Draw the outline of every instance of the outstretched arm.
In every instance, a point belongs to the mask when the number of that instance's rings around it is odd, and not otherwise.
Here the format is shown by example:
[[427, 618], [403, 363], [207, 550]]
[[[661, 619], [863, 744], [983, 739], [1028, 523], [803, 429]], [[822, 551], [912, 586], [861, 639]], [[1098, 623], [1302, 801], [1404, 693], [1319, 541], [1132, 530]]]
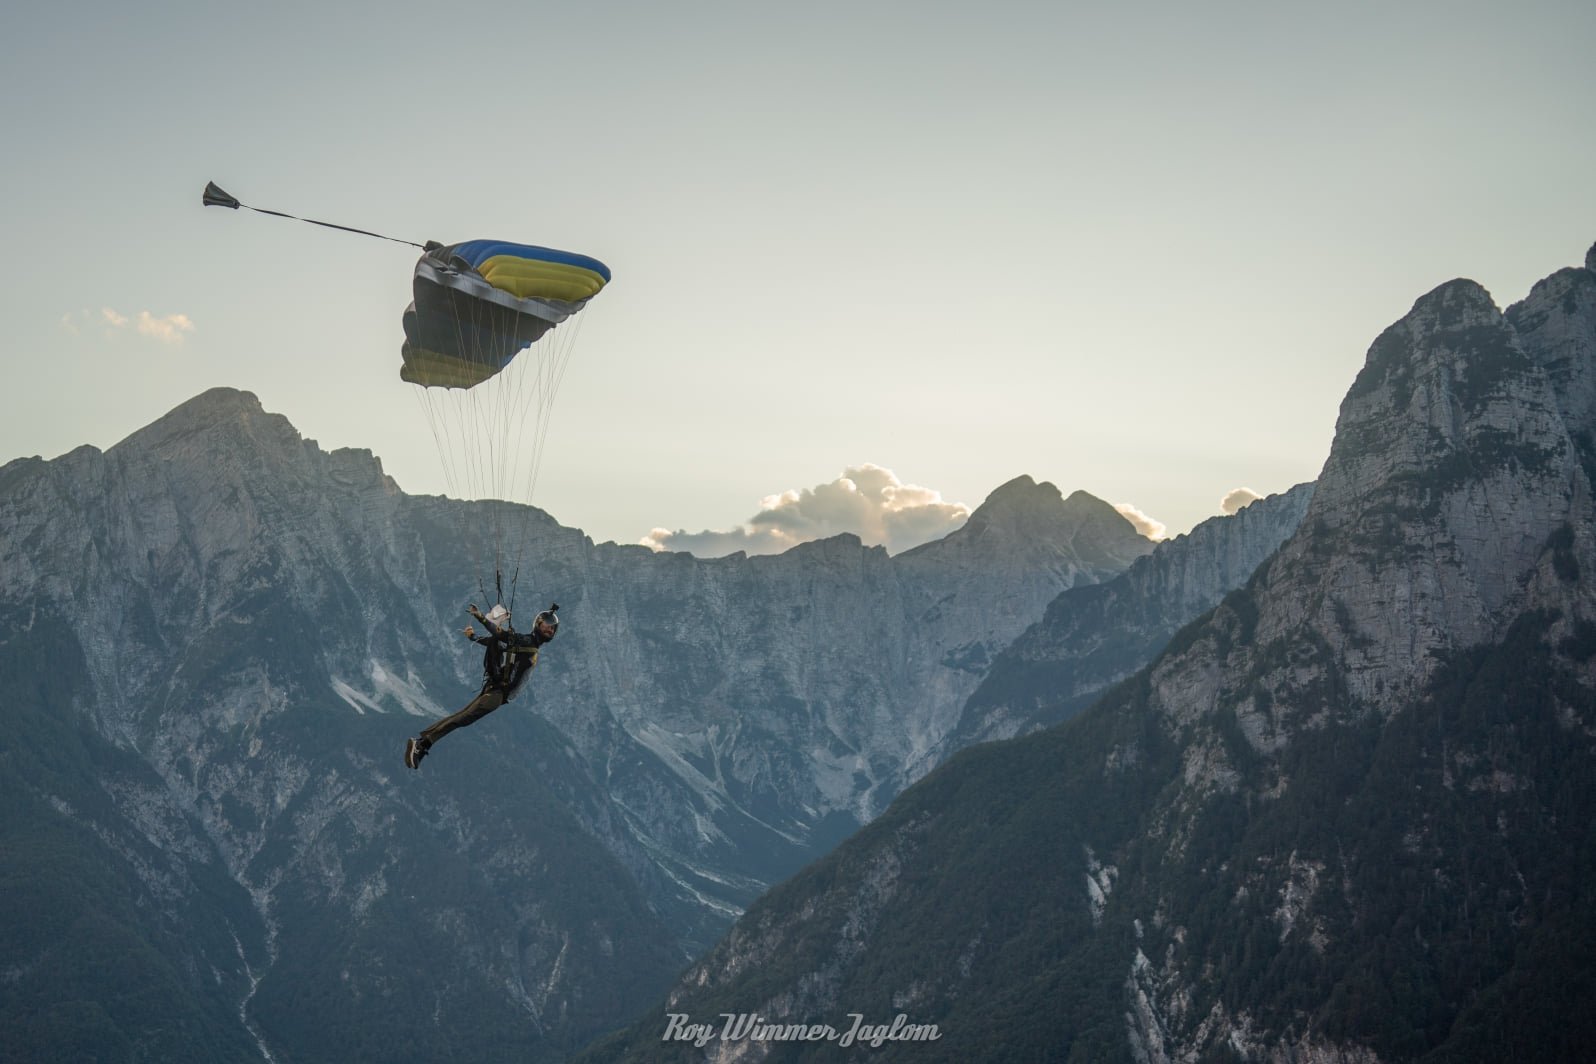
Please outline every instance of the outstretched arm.
[[466, 611], [486, 628], [489, 636], [476, 640], [480, 642], [487, 642], [493, 639], [502, 639], [505, 634], [504, 630], [488, 617], [481, 613], [476, 604], [469, 604]]

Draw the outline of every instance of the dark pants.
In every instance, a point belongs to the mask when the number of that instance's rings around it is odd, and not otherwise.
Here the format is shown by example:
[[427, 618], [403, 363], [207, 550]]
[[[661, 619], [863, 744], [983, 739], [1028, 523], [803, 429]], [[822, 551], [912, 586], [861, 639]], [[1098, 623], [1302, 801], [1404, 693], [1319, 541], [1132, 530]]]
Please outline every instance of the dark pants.
[[434, 723], [420, 733], [420, 737], [427, 746], [431, 745], [453, 730], [476, 722], [504, 704], [506, 700], [503, 688], [486, 685], [481, 692], [461, 710]]

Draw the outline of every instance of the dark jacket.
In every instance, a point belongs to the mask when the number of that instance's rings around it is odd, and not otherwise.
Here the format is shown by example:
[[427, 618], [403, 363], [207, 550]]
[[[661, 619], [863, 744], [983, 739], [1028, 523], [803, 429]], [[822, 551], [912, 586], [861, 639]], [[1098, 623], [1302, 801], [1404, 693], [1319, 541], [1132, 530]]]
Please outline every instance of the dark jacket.
[[484, 676], [483, 689], [502, 688], [508, 676], [504, 651], [499, 639], [491, 634], [472, 637], [472, 641], [485, 647], [483, 664]]
[[502, 688], [507, 702], [513, 698], [537, 663], [539, 647], [548, 641], [535, 633], [523, 633], [501, 628], [485, 618], [479, 618], [489, 634], [473, 640], [487, 646], [484, 662], [485, 688], [491, 685]]

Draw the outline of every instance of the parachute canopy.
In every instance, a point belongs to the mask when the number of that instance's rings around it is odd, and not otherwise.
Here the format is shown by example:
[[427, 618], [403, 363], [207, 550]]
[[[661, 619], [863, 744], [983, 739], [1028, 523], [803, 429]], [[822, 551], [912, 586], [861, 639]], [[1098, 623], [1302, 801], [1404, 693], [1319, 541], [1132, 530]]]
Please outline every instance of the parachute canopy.
[[583, 255], [542, 247], [489, 240], [475, 240], [427, 249], [415, 266], [413, 285], [414, 300], [404, 313], [403, 380], [427, 387], [470, 389], [497, 375], [524, 349], [579, 310], [610, 281], [611, 272], [602, 262]]
[[531, 507], [555, 398], [583, 318], [577, 314], [612, 279], [609, 268], [594, 258], [550, 248], [491, 240], [474, 240], [447, 245], [427, 244], [413, 271], [413, 301], [404, 313], [401, 378], [409, 382], [433, 432], [449, 495], [482, 502], [469, 516], [459, 510], [459, 540], [472, 558], [482, 595], [513, 603], [517, 579], [530, 539]]
[[503, 574], [510, 569], [510, 601], [527, 543], [532, 500], [554, 400], [581, 321], [557, 331], [612, 279], [608, 267], [594, 258], [548, 248], [491, 240], [475, 240], [449, 245], [421, 244], [371, 231], [244, 204], [211, 181], [202, 194], [203, 205], [251, 211], [418, 247], [424, 253], [414, 268], [413, 301], [403, 315], [402, 379], [419, 386], [412, 390], [432, 429], [450, 495], [480, 502], [469, 514], [455, 507], [460, 539], [473, 558], [484, 597], [487, 574], [493, 577], [496, 598], [503, 599]]

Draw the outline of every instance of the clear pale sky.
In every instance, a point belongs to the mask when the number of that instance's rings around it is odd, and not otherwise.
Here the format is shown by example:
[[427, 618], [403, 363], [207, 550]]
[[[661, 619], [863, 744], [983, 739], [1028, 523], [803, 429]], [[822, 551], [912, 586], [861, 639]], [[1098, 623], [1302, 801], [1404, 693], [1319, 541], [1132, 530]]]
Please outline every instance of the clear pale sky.
[[818, 487], [865, 463], [969, 507], [1018, 474], [1133, 505], [1179, 533], [1208, 516], [1240, 485], [1267, 494], [1315, 477], [1329, 449], [1337, 407], [1375, 336], [1426, 291], [1458, 275], [1481, 281], [1504, 307], [1596, 241], [1596, 5], [1587, 0], [1373, 3], [757, 3], [156, 3], [9, 4], [0, 18], [0, 228], [5, 235], [0, 460], [112, 444], [195, 394], [218, 384], [249, 390], [324, 447], [368, 447], [408, 492], [443, 490], [434, 443], [397, 363], [414, 250], [199, 203], [207, 179], [248, 203], [425, 241], [494, 237], [577, 250], [607, 261], [616, 279], [590, 306], [554, 414], [536, 504], [601, 540], [637, 541], [653, 528], [734, 530], [777, 492]]

